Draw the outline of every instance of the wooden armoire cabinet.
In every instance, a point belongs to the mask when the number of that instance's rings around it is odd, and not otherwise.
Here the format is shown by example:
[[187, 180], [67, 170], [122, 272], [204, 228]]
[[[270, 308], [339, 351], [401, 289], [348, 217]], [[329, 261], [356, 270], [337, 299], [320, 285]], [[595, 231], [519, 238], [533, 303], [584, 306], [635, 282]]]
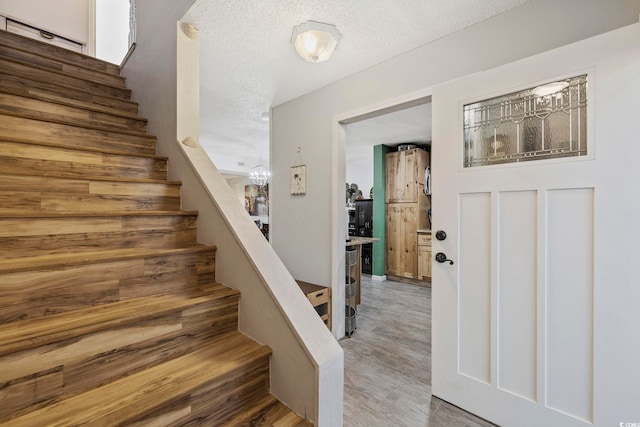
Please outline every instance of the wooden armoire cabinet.
[[385, 263], [387, 275], [414, 279], [418, 279], [418, 230], [429, 229], [428, 211], [430, 207], [430, 201], [424, 191], [425, 169], [429, 164], [429, 153], [419, 148], [403, 151], [391, 152], [386, 155], [386, 231]]

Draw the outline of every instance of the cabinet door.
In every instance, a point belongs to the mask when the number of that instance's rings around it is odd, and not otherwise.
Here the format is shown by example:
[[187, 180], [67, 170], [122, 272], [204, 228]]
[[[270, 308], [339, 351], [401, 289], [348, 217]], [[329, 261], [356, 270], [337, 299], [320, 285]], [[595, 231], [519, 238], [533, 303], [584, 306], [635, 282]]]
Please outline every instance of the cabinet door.
[[387, 204], [386, 223], [386, 274], [409, 278], [416, 278], [417, 276], [417, 204], [395, 204]]
[[431, 247], [427, 246], [418, 246], [418, 279], [423, 280], [431, 280], [431, 258], [432, 254]]
[[404, 162], [401, 162], [401, 152], [391, 152], [386, 155], [385, 180], [386, 185], [385, 198], [385, 202], [388, 203], [397, 201], [402, 198], [404, 187]]
[[401, 152], [403, 159], [400, 160], [404, 165], [403, 171], [404, 175], [403, 179], [404, 183], [404, 187], [401, 200], [397, 200], [402, 202], [413, 203], [418, 201], [418, 166], [417, 162], [419, 155], [418, 151], [423, 152], [423, 150], [415, 149]]
[[419, 201], [419, 196], [423, 192], [424, 170], [428, 162], [428, 153], [421, 149], [413, 149], [405, 151], [388, 153], [386, 157], [386, 168], [385, 172], [386, 190], [386, 203], [414, 203]]

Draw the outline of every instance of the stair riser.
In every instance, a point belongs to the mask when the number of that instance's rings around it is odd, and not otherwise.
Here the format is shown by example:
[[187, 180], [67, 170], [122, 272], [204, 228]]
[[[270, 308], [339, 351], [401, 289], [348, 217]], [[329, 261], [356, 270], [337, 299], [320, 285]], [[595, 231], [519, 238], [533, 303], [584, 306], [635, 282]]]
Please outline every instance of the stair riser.
[[45, 68], [50, 70], [64, 73], [71, 76], [113, 86], [124, 88], [126, 87], [125, 80], [123, 77], [94, 70], [81, 66], [70, 64], [60, 61], [2, 45], [0, 43], [0, 60], [10, 60], [23, 62]]
[[192, 395], [192, 413], [173, 425], [177, 426], [189, 423], [195, 423], [207, 425], [218, 425], [242, 412], [248, 406], [269, 392], [269, 367], [268, 363], [257, 364], [242, 377], [240, 381], [236, 380], [230, 381], [220, 387], [216, 384], [200, 390]]
[[167, 162], [163, 159], [122, 155], [101, 154], [101, 153], [26, 144], [0, 143], [0, 170], [8, 174], [31, 176], [52, 176], [65, 178], [96, 179], [122, 178], [159, 180], [166, 179]]
[[113, 302], [129, 300], [134, 298], [159, 294], [175, 294], [188, 296], [200, 294], [199, 285], [215, 274], [215, 251], [194, 253], [101, 263], [50, 270], [28, 271], [4, 274], [0, 283], [0, 306], [4, 308], [0, 313], [0, 323], [44, 316]]
[[12, 61], [0, 59], [0, 71], [10, 74], [19, 75], [32, 80], [53, 83], [57, 85], [64, 86], [90, 92], [104, 96], [128, 100], [132, 99], [129, 89], [116, 87], [74, 77], [45, 69], [31, 67], [30, 65]]
[[63, 193], [74, 194], [80, 196], [98, 195], [111, 196], [136, 196], [163, 197], [172, 198], [180, 196], [180, 184], [173, 182], [147, 182], [74, 179], [34, 176], [0, 174], [0, 192], [22, 192], [26, 193], [33, 192], [62, 194]]
[[73, 52], [69, 50], [45, 43], [30, 39], [11, 33], [4, 31], [0, 31], [0, 44], [22, 49], [45, 56], [88, 67], [119, 76], [120, 70], [118, 66], [95, 58]]
[[173, 217], [153, 217], [145, 216], [114, 218], [74, 217], [55, 219], [32, 218], [16, 219], [0, 218], [0, 258], [7, 258], [61, 254], [65, 253], [114, 249], [139, 248], [147, 249], [173, 247], [178, 248], [195, 246], [197, 236], [196, 217], [181, 216]]
[[159, 210], [180, 210], [180, 184], [166, 183], [127, 182], [109, 181], [91, 181], [83, 179], [68, 179], [47, 177], [12, 175], [0, 175], [0, 214], [16, 213], [21, 214], [26, 211], [39, 212], [97, 212], [118, 210], [122, 211]]
[[77, 126], [54, 123], [0, 114], [0, 140], [19, 141], [61, 145], [72, 147], [79, 147], [108, 150], [113, 150], [133, 154], [142, 154], [155, 155], [156, 138], [140, 135], [130, 135], [117, 132], [91, 129]]
[[[0, 375], [0, 400], [4, 401], [0, 408], [0, 422], [46, 405], [92, 389], [194, 351], [203, 345], [211, 345], [211, 340], [237, 329], [237, 295], [184, 310], [166, 314], [147, 321], [143, 325], [133, 324], [85, 335], [80, 337], [0, 357], [0, 366], [4, 367]], [[198, 317], [203, 310], [211, 317], [225, 319], [216, 324], [203, 324], [192, 320], [194, 310]]]
[[102, 96], [72, 88], [59, 86], [48, 82], [43, 82], [25, 79], [23, 76], [0, 73], [0, 90], [6, 93], [10, 93], [18, 95], [29, 96], [40, 99], [69, 104], [81, 107], [93, 109], [107, 113], [128, 115], [132, 114], [137, 115], [138, 111], [138, 105], [133, 102], [116, 98]]
[[59, 194], [54, 193], [0, 192], [0, 214], [20, 213], [25, 211], [42, 212], [75, 212], [110, 211], [180, 210], [180, 198], [169, 196], [146, 197], [133, 195], [129, 196], [125, 195], [120, 196], [104, 194], [81, 195]]
[[28, 211], [45, 213], [54, 212], [65, 212], [70, 213], [74, 212], [109, 211], [167, 211], [180, 209], [180, 198], [150, 197], [133, 197], [122, 196], [118, 197], [98, 195], [75, 197], [64, 195], [40, 195], [36, 193], [5, 193], [0, 195], [0, 201], [4, 206], [0, 208], [0, 214], [20, 214]]
[[76, 126], [84, 126], [98, 128], [109, 131], [135, 133], [146, 136], [147, 130], [147, 125], [145, 120], [117, 116], [49, 102], [0, 92], [0, 114], [13, 115], [38, 120], [48, 121]]
[[189, 426], [216, 426], [228, 419], [243, 411], [244, 406], [258, 399], [269, 391], [269, 369], [268, 360], [259, 360], [243, 368], [243, 372], [222, 381], [216, 381], [199, 388], [188, 395], [160, 407], [143, 417], [127, 423], [131, 427], [145, 427], [151, 425], [160, 425], [168, 427]]
[[41, 212], [97, 212], [119, 210], [125, 211], [158, 210], [180, 210], [180, 184], [159, 183], [101, 181], [92, 181], [80, 179], [67, 179], [48, 177], [5, 175], [0, 175], [0, 214], [21, 213], [28, 211], [36, 213]]

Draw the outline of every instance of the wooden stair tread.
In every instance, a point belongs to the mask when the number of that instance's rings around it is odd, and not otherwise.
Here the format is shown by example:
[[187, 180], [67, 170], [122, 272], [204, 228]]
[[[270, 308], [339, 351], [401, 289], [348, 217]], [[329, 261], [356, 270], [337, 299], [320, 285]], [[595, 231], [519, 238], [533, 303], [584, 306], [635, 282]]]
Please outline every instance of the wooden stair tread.
[[161, 364], [55, 404], [8, 421], [5, 426], [62, 425], [122, 425], [135, 420], [190, 393], [194, 389], [232, 375], [248, 364], [268, 358], [271, 352], [267, 347], [259, 345], [238, 333], [234, 333], [197, 351]]
[[34, 49], [42, 56], [46, 56], [75, 65], [82, 65], [92, 69], [115, 75], [120, 75], [120, 66], [101, 59], [86, 55], [47, 43], [3, 30], [0, 30], [0, 42], [4, 45], [24, 49], [25, 45], [32, 48], [27, 50], [34, 54]]
[[0, 260], [0, 274], [43, 269], [62, 266], [67, 267], [92, 264], [104, 262], [110, 262], [157, 256], [185, 254], [210, 251], [217, 249], [213, 246], [198, 245], [185, 248], [157, 249], [117, 249], [101, 251], [90, 251], [78, 253], [45, 255]]
[[[152, 184], [175, 185], [181, 185], [181, 181], [176, 181], [157, 179], [130, 178], [128, 177], [103, 177], [99, 176], [82, 178], [72, 177], [58, 177], [47, 173], [47, 177], [66, 181], [83, 182], [89, 183], [94, 181], [120, 183], [143, 184]], [[29, 178], [29, 176], [17, 175], [13, 175], [5, 173], [0, 173], [0, 177], [4, 176], [7, 177], [14, 176], [22, 178]]]
[[0, 212], [0, 218], [62, 218], [85, 217], [112, 217], [135, 216], [197, 216], [199, 211], [192, 211], [178, 210], [174, 211], [158, 210], [151, 210], [147, 211], [55, 211], [45, 212], [23, 211], [14, 211], [7, 213]]
[[[7, 80], [11, 80], [12, 77], [0, 72], [0, 93], [9, 94], [26, 98], [63, 106], [77, 108], [81, 110], [104, 114], [129, 119], [139, 120], [146, 123], [148, 120], [139, 116], [136, 112], [106, 107], [87, 101], [83, 102], [76, 100], [69, 101], [69, 98], [65, 98], [50, 96], [46, 96], [41, 92], [29, 92], [13, 85], [11, 86], [3, 85]], [[17, 82], [20, 79], [15, 78]]]
[[216, 299], [239, 295], [238, 291], [219, 285], [215, 291], [202, 296], [188, 298], [177, 295], [157, 295], [132, 299], [80, 309], [64, 313], [7, 323], [0, 325], [0, 356], [68, 339], [120, 325], [140, 322], [160, 315], [209, 302]]
[[84, 87], [94, 87], [96, 91], [118, 98], [127, 99], [127, 100], [131, 98], [131, 90], [125, 87], [111, 84], [88, 78], [69, 74], [65, 72], [27, 62], [12, 58], [0, 57], [3, 62], [17, 64], [33, 70], [36, 70], [58, 76], [69, 84], [73, 81], [80, 84]]
[[[22, 138], [9, 139], [7, 138], [0, 139], [0, 143], [8, 143], [23, 144], [68, 150], [104, 154], [108, 154], [118, 156], [137, 157], [158, 160], [167, 161], [169, 157], [139, 152], [130, 152], [117, 150], [113, 149], [84, 146], [77, 146], [67, 145], [59, 143]], [[155, 141], [155, 137], [147, 137], [150, 139]]]
[[114, 151], [118, 153], [155, 155], [157, 138], [154, 136], [138, 134], [130, 134], [109, 130], [98, 130], [87, 127], [53, 122], [45, 122], [35, 119], [4, 114], [0, 114], [0, 139], [9, 142], [16, 142], [67, 147], [71, 149], [94, 148]]
[[0, 60], [0, 84], [4, 91], [9, 91], [13, 93], [27, 94], [44, 98], [48, 94], [47, 99], [57, 100], [64, 103], [80, 105], [80, 106], [87, 105], [94, 109], [102, 110], [116, 114], [131, 115], [138, 118], [138, 114], [139, 107], [137, 102], [104, 94], [100, 94], [80, 88], [66, 85], [53, 81], [46, 81], [38, 80], [32, 76], [25, 75], [14, 69], [9, 66], [3, 66]]
[[125, 88], [126, 86], [126, 78], [121, 75], [117, 75], [108, 73], [78, 64], [62, 60], [36, 52], [32, 52], [23, 48], [12, 46], [8, 46], [2, 42], [2, 38], [0, 36], [0, 58], [7, 59], [17, 60], [51, 69], [56, 71], [60, 71], [72, 76], [82, 78], [87, 78], [102, 83]]
[[50, 116], [39, 115], [25, 111], [9, 111], [5, 110], [0, 112], [0, 114], [4, 115], [33, 120], [40, 122], [57, 124], [75, 127], [92, 130], [101, 131], [124, 135], [145, 137], [148, 136], [147, 131], [132, 131], [124, 128], [94, 125], [70, 120], [67, 120]]
[[[53, 99], [44, 97], [37, 93], [22, 92], [11, 88], [0, 86], [0, 95], [5, 98], [3, 104], [11, 106], [15, 104], [15, 101], [22, 101], [35, 103], [38, 106], [51, 105], [58, 109], [63, 109], [67, 111], [88, 112], [86, 115], [99, 115], [111, 117], [118, 119], [124, 119], [148, 124], [148, 119], [141, 117], [134, 113], [127, 111], [113, 109], [109, 109], [97, 107], [90, 103], [80, 104], [68, 102], [61, 99]], [[4, 76], [1, 72], [0, 76]]]
[[224, 427], [246, 427], [261, 426], [284, 427], [313, 427], [313, 424], [298, 415], [272, 395], [267, 394], [248, 407], [241, 413], [223, 424]]

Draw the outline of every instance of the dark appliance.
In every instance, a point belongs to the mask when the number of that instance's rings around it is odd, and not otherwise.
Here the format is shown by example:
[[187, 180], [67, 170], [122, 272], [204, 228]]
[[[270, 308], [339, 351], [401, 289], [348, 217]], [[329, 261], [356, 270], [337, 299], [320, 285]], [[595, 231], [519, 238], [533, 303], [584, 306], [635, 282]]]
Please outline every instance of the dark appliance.
[[[356, 200], [356, 226], [357, 236], [364, 237], [373, 237], [373, 199], [364, 199], [362, 200]], [[372, 265], [373, 253], [372, 244], [366, 244], [362, 246], [361, 257], [362, 261], [361, 265], [362, 273], [367, 274], [372, 274]]]
[[356, 210], [356, 235], [362, 237], [373, 237], [373, 199], [364, 199], [362, 200], [355, 200]]
[[356, 219], [356, 210], [354, 209], [349, 209], [347, 210], [348, 214], [348, 235], [351, 236], [355, 236], [357, 235], [356, 230], [357, 230]]
[[373, 252], [373, 246], [371, 243], [369, 244], [362, 245], [362, 252], [361, 254], [362, 262], [361, 266], [363, 274], [372, 274]]

